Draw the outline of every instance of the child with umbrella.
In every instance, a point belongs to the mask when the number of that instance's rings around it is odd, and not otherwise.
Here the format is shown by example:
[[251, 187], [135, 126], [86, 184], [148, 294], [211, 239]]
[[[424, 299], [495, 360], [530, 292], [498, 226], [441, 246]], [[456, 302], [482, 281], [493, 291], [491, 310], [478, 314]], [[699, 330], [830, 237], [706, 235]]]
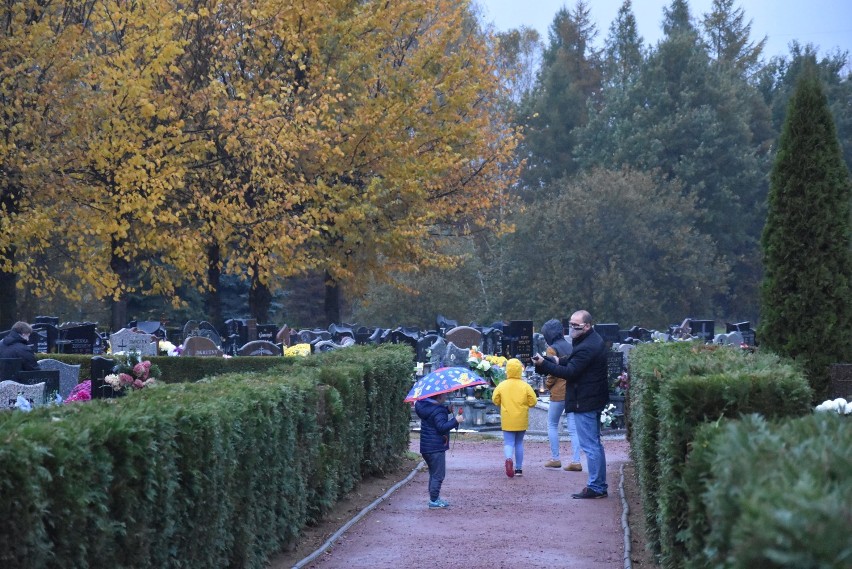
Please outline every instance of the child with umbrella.
[[421, 421], [420, 452], [429, 469], [429, 498], [428, 507], [432, 509], [449, 507], [449, 503], [440, 497], [440, 491], [446, 472], [446, 452], [449, 448], [449, 434], [451, 430], [459, 427], [460, 421], [454, 417], [450, 418], [448, 409], [444, 404], [447, 398], [446, 392], [416, 401], [415, 410]]

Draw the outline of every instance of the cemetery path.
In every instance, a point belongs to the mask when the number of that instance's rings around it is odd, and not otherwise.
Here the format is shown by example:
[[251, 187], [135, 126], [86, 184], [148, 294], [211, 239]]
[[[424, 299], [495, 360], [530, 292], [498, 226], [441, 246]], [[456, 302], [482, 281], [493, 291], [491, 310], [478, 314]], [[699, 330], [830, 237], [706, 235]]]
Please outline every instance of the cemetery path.
[[[621, 519], [623, 509], [619, 491], [620, 469], [629, 462], [628, 443], [623, 439], [605, 439], [609, 498], [596, 500], [574, 500], [569, 494], [582, 490], [587, 479], [587, 472], [570, 472], [542, 467], [550, 454], [546, 437], [529, 435], [525, 439], [525, 462], [522, 477], [508, 478], [505, 474], [501, 439], [498, 431], [495, 436], [460, 435], [447, 454], [447, 473], [441, 496], [452, 504], [446, 510], [428, 510], [428, 473], [425, 466], [357, 521], [322, 554], [310, 557], [311, 550], [296, 558], [285, 555], [272, 560], [270, 569], [288, 569], [294, 566], [314, 569], [426, 567], [460, 569], [477, 567], [510, 568], [560, 567], [589, 569], [624, 567], [624, 532]], [[413, 436], [411, 450], [416, 453], [419, 441]], [[570, 445], [562, 443], [563, 459]]]

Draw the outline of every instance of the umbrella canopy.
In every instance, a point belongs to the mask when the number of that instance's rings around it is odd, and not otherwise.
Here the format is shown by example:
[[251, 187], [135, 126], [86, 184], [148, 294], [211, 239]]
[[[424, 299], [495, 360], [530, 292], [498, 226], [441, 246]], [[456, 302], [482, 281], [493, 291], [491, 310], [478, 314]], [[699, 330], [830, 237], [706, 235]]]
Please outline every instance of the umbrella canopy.
[[445, 367], [434, 371], [420, 378], [414, 385], [404, 400], [406, 402], [411, 402], [432, 397], [439, 394], [451, 392], [462, 388], [480, 385], [486, 385], [488, 382], [468, 368], [458, 367]]

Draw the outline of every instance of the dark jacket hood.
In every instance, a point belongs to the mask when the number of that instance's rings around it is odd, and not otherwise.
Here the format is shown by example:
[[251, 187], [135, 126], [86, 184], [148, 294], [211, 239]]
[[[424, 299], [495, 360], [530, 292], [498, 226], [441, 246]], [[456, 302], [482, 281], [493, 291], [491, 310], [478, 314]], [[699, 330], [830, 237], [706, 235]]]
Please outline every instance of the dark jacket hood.
[[544, 323], [541, 329], [541, 333], [548, 345], [553, 347], [559, 357], [564, 357], [572, 354], [572, 346], [570, 341], [564, 336], [563, 325], [558, 319], [551, 319]]

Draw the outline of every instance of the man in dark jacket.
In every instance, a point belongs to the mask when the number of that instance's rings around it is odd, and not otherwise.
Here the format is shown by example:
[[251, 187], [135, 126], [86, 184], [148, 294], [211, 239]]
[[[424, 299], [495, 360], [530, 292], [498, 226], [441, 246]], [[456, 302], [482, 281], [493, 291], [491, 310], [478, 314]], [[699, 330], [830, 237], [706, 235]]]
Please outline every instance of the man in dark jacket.
[[32, 348], [28, 343], [29, 337], [32, 332], [32, 327], [25, 322], [18, 321], [14, 324], [9, 334], [0, 343], [0, 358], [18, 358], [22, 360], [21, 370], [26, 371], [34, 371], [40, 369], [36, 361]]
[[569, 356], [559, 358], [558, 362], [537, 355], [532, 358], [537, 373], [554, 375], [566, 379], [566, 412], [573, 412], [580, 445], [587, 458], [589, 473], [587, 487], [571, 497], [578, 499], [607, 498], [606, 465], [605, 453], [600, 438], [600, 415], [609, 398], [607, 376], [607, 351], [603, 338], [593, 329], [591, 316], [586, 310], [579, 310], [570, 317], [569, 326], [573, 351]]
[[449, 434], [451, 430], [459, 427], [460, 423], [455, 417], [449, 419], [449, 409], [443, 404], [446, 400], [446, 394], [440, 394], [427, 399], [420, 400], [415, 403], [415, 411], [421, 420], [420, 451], [429, 469], [429, 508], [446, 508], [450, 504], [439, 497], [446, 470], [445, 452], [449, 449]]

